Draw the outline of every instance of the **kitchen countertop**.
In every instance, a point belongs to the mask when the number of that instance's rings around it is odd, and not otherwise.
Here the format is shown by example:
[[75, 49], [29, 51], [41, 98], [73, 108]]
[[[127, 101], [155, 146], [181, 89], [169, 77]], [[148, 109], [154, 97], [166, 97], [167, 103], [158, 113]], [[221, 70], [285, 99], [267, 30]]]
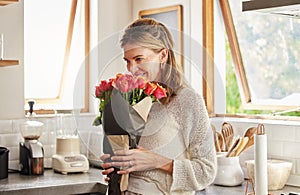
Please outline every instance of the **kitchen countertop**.
[[[246, 180], [241, 184], [243, 185], [232, 187], [227, 187], [215, 185], [211, 185], [206, 188], [205, 190], [197, 192], [196, 195], [245, 195], [246, 185], [247, 187], [247, 182]], [[282, 194], [287, 195], [292, 192], [293, 193], [298, 194], [300, 195], [300, 189], [299, 187], [287, 186], [287, 185], [281, 190], [273, 191], [269, 191], [270, 194], [275, 195], [280, 195]], [[253, 192], [251, 184], [249, 184], [248, 189], [248, 193]], [[254, 195], [253, 193], [250, 195]]]
[[[14, 194], [23, 195], [28, 194], [32, 195], [51, 194], [61, 195], [66, 194], [78, 194], [99, 193], [105, 194], [107, 186], [101, 173], [101, 170], [96, 168], [90, 168], [87, 173], [76, 173], [65, 175], [59, 173], [55, 173], [52, 169], [46, 169], [43, 176], [32, 176], [22, 175], [18, 173], [9, 173], [8, 178], [0, 180], [0, 195], [10, 195]], [[213, 185], [208, 186], [205, 190], [200, 191], [195, 194], [198, 195], [245, 195], [246, 184], [246, 180], [242, 185], [234, 187], [228, 187]], [[276, 195], [287, 194], [291, 192], [300, 194], [300, 187], [285, 186], [284, 189], [276, 191], [270, 191], [269, 193]], [[252, 192], [249, 185], [248, 192]]]
[[69, 173], [68, 175], [64, 175], [59, 173], [55, 173], [52, 169], [48, 169], [44, 171], [44, 175], [40, 176], [34, 176], [22, 175], [18, 173], [9, 173], [8, 178], [0, 180], [0, 195], [11, 195], [15, 194], [22, 195], [40, 195], [45, 194], [49, 195], [54, 194], [58, 195], [69, 194], [82, 194], [99, 192], [105, 194], [106, 190], [106, 184], [100, 170], [95, 168], [90, 168], [87, 173]]

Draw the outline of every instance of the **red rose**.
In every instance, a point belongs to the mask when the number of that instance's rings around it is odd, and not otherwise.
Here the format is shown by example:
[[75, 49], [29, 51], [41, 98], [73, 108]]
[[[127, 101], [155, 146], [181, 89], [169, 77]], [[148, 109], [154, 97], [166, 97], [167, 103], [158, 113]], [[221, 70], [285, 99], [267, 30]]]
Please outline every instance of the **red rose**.
[[96, 86], [95, 93], [96, 97], [100, 97], [101, 98], [103, 92], [108, 91], [106, 90], [110, 90], [111, 86], [111, 83], [107, 82], [106, 80], [102, 80], [99, 85], [100, 86]]
[[100, 86], [96, 86], [95, 89], [95, 95], [96, 97], [100, 97], [102, 94], [102, 92]]
[[156, 99], [160, 99], [166, 97], [167, 97], [166, 89], [161, 86], [162, 85], [156, 84], [157, 86], [154, 92], [153, 91], [153, 95], [154, 95]]
[[152, 95], [155, 90], [157, 87], [158, 86], [153, 83], [149, 82], [147, 82], [144, 92], [148, 95]]

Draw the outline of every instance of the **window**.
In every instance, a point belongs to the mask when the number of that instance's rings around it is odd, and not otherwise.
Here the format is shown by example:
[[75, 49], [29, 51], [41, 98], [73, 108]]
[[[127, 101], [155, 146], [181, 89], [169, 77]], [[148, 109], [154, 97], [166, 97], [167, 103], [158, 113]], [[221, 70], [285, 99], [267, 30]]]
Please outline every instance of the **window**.
[[88, 62], [85, 58], [87, 54], [89, 45], [89, 27], [88, 18], [89, 20], [88, 0], [78, 0], [66, 1], [54, 0], [50, 1], [44, 0], [32, 0], [24, 2], [24, 61], [25, 83], [25, 100], [32, 99], [36, 100], [36, 104], [35, 109], [49, 110], [58, 109], [69, 109], [78, 108], [87, 110], [88, 106], [88, 101], [86, 97], [88, 86]]
[[238, 2], [231, 0], [220, 0], [222, 10], [229, 43], [234, 63], [242, 101], [244, 108], [255, 110], [269, 110], [272, 112], [276, 112], [280, 110], [299, 110], [300, 102], [300, 76], [300, 64], [300, 41], [298, 37], [300, 36], [300, 20], [295, 19], [288, 17], [256, 12], [242, 12], [242, 0]]

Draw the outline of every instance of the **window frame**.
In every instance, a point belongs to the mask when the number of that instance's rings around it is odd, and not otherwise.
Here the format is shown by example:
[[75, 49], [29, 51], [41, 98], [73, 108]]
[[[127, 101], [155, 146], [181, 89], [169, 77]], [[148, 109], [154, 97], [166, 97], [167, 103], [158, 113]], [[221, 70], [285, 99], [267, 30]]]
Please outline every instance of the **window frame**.
[[214, 64], [211, 59], [214, 59], [214, 1], [210, 0], [203, 0], [202, 3], [203, 3], [202, 8], [202, 16], [203, 20], [202, 24], [203, 36], [203, 46], [206, 50], [206, 52], [203, 52], [203, 71], [202, 75], [203, 91], [203, 96], [209, 115], [213, 115], [215, 111], [214, 110]]
[[[292, 110], [297, 108], [297, 106], [287, 106], [265, 105], [256, 105], [252, 103], [251, 99], [251, 95], [247, 79], [237, 37], [229, 4], [228, 0], [219, 0], [219, 4], [221, 9], [222, 14], [225, 28], [228, 38], [229, 44], [231, 51], [237, 78], [239, 90], [241, 97], [242, 104], [245, 109], [272, 110]], [[285, 116], [265, 115], [233, 114], [225, 114], [215, 113], [214, 108], [214, 92], [214, 64], [210, 64], [204, 57], [203, 64], [203, 95], [206, 106], [210, 117], [232, 117], [241, 118], [264, 119], [276, 120], [293, 121], [300, 121], [300, 117]], [[207, 51], [213, 59], [214, 47], [214, 25], [213, 21], [214, 5], [213, 1], [207, 0], [203, 0], [202, 10], [203, 12], [203, 44]]]

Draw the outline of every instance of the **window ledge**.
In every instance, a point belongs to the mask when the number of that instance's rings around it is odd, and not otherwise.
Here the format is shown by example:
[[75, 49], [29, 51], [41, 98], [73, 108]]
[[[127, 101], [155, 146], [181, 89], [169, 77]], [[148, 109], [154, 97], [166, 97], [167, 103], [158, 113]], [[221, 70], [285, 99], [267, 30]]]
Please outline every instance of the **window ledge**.
[[211, 114], [210, 118], [213, 120], [217, 120], [221, 119], [224, 121], [238, 122], [255, 123], [262, 122], [265, 124], [290, 125], [296, 126], [294, 125], [300, 126], [300, 117], [296, 117], [286, 116], [288, 117], [283, 116], [279, 116], [263, 115], [248, 115], [228, 114], [216, 114], [212, 116]]

